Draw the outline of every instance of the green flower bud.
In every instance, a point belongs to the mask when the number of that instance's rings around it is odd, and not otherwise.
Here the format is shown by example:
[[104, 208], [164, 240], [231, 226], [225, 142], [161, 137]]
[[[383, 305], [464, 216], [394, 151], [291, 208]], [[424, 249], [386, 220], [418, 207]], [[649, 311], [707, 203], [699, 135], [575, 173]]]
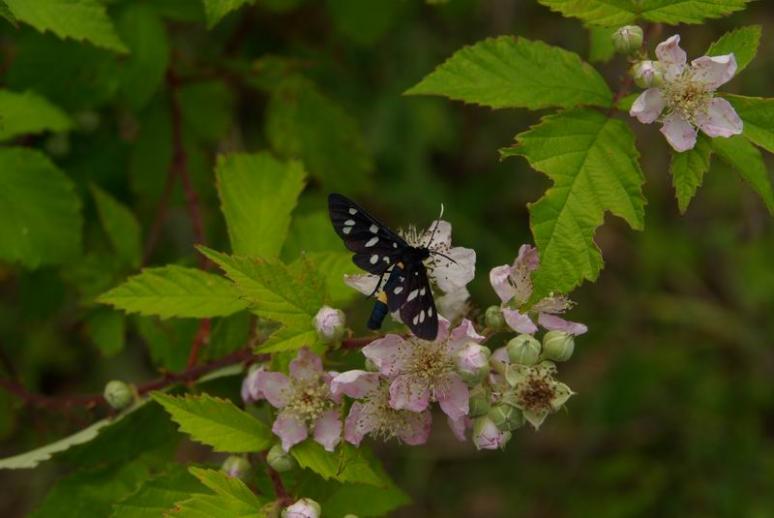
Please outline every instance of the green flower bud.
[[269, 451], [266, 459], [268, 464], [277, 472], [285, 472], [291, 470], [297, 466], [295, 459], [287, 452], [284, 451], [279, 443], [276, 443]]
[[251, 466], [248, 460], [243, 457], [232, 455], [225, 459], [222, 465], [221, 470], [231, 477], [242, 479], [249, 473]]
[[541, 351], [541, 345], [539, 341], [532, 336], [527, 334], [521, 334], [509, 341], [507, 345], [507, 351], [511, 362], [523, 365], [532, 365], [537, 362]]
[[282, 518], [295, 518], [299, 517], [310, 518], [319, 518], [321, 513], [321, 508], [319, 504], [310, 498], [302, 498], [282, 511]]
[[473, 420], [472, 440], [477, 449], [503, 449], [511, 437], [511, 431], [501, 431], [487, 415]]
[[560, 362], [567, 361], [572, 355], [574, 351], [574, 336], [568, 333], [561, 331], [548, 331], [543, 338], [543, 347], [542, 358]]
[[635, 84], [641, 88], [648, 88], [658, 86], [663, 84], [663, 66], [658, 61], [644, 60], [635, 63], [630, 70], [630, 74], [634, 80]]
[[485, 312], [485, 326], [494, 331], [500, 331], [506, 329], [506, 323], [504, 319], [501, 307], [496, 305], [494, 305], [487, 308]]
[[524, 418], [522, 412], [518, 409], [508, 404], [500, 403], [491, 408], [487, 415], [487, 416], [495, 425], [500, 431], [509, 432], [518, 428], [524, 424]]
[[641, 27], [632, 25], [628, 25], [619, 28], [612, 36], [613, 44], [617, 52], [627, 55], [631, 54], [641, 48], [643, 41], [643, 31]]
[[469, 417], [477, 417], [482, 416], [488, 413], [491, 407], [490, 402], [490, 396], [487, 390], [482, 387], [478, 387], [472, 391], [469, 401]]
[[125, 382], [118, 380], [112, 380], [107, 383], [103, 392], [103, 395], [108, 404], [113, 408], [117, 410], [122, 410], [130, 406], [134, 402], [135, 396], [133, 389]]

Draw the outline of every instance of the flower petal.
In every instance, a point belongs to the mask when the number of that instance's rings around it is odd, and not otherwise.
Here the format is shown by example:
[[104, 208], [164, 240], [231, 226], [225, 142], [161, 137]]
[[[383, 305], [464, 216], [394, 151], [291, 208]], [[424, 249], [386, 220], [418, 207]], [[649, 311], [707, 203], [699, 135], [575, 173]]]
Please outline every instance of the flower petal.
[[292, 390], [290, 380], [282, 373], [266, 371], [259, 371], [256, 375], [255, 386], [275, 408], [282, 408], [287, 404], [291, 396]]
[[448, 340], [447, 351], [451, 354], [453, 354], [467, 343], [472, 341], [480, 344], [485, 338], [485, 337], [477, 333], [472, 322], [468, 319], [464, 319], [457, 327], [452, 330]]
[[552, 330], [563, 331], [569, 334], [578, 336], [586, 333], [588, 329], [586, 325], [566, 320], [558, 316], [547, 313], [540, 313], [538, 316], [538, 323], [547, 330]]
[[445, 381], [435, 388], [435, 397], [444, 412], [452, 419], [458, 419], [468, 414], [469, 406], [469, 390], [467, 386], [457, 374], [450, 374]]
[[[431, 250], [439, 251], [443, 253], [451, 247], [451, 237], [452, 227], [450, 223], [444, 220], [434, 220], [422, 233], [419, 237], [419, 242], [414, 246], [425, 246]], [[432, 233], [432, 241], [430, 239]]]
[[344, 282], [349, 286], [366, 295], [370, 295], [374, 293], [379, 281], [379, 277], [371, 274], [356, 274], [352, 275], [344, 275]]
[[705, 112], [696, 113], [696, 122], [700, 129], [706, 134], [711, 137], [729, 137], [733, 135], [741, 134], [743, 129], [743, 123], [731, 104], [726, 100], [722, 98], [713, 98], [710, 102]]
[[430, 434], [432, 422], [432, 416], [430, 411], [425, 411], [420, 413], [407, 412], [403, 412], [404, 422], [402, 427], [397, 431], [397, 435], [400, 440], [409, 445], [420, 445], [426, 443]]
[[695, 82], [700, 82], [705, 84], [707, 89], [713, 91], [723, 84], [731, 80], [735, 75], [737, 68], [737, 64], [734, 53], [718, 56], [703, 56], [693, 60], [691, 64], [692, 72], [692, 80]]
[[655, 88], [650, 88], [642, 92], [632, 105], [629, 112], [630, 116], [636, 117], [641, 123], [648, 124], [653, 122], [659, 117], [665, 106], [665, 100], [659, 89]]
[[325, 412], [316, 420], [314, 431], [314, 440], [323, 446], [326, 451], [332, 452], [339, 443], [341, 438], [342, 426], [338, 410], [333, 409]]
[[305, 423], [294, 415], [288, 412], [281, 412], [273, 423], [272, 430], [281, 440], [283, 450], [287, 452], [295, 445], [306, 439], [308, 435], [308, 431]]
[[508, 302], [515, 296], [516, 291], [510, 281], [510, 278], [512, 267], [508, 265], [501, 265], [491, 269], [489, 274], [490, 284], [502, 302]]
[[430, 397], [430, 392], [427, 384], [410, 375], [400, 375], [392, 381], [389, 389], [390, 395], [390, 405], [393, 409], [400, 410], [408, 410], [414, 412], [421, 412], [428, 408]]
[[504, 319], [510, 328], [520, 333], [532, 334], [538, 331], [537, 327], [529, 316], [525, 314], [523, 314], [516, 310], [508, 308], [503, 308], [502, 311]]
[[480, 450], [484, 449], [491, 450], [503, 448], [510, 438], [510, 433], [500, 431], [491, 419], [485, 417], [475, 424], [472, 438], [476, 448]]
[[469, 416], [464, 416], [458, 419], [453, 419], [447, 416], [447, 422], [454, 435], [459, 441], [464, 442], [466, 439], [466, 431], [469, 426], [471, 422]]
[[475, 273], [476, 253], [473, 249], [461, 247], [454, 247], [444, 253], [452, 260], [437, 256], [433, 256], [433, 266], [430, 270], [430, 275], [435, 281], [438, 286], [443, 292], [448, 293], [463, 287], [473, 280]]
[[663, 125], [660, 131], [666, 138], [668, 142], [676, 151], [681, 152], [691, 149], [695, 146], [697, 135], [696, 129], [687, 121], [675, 113], [672, 113], [664, 119]]
[[378, 387], [379, 379], [378, 373], [361, 370], [350, 370], [335, 376], [331, 382], [331, 391], [334, 396], [346, 395], [352, 398], [361, 398], [374, 390]]
[[682, 67], [687, 62], [687, 54], [679, 45], [681, 35], [677, 34], [658, 44], [655, 51], [658, 60], [668, 66]]
[[253, 368], [244, 379], [241, 389], [241, 394], [242, 398], [245, 403], [252, 403], [264, 399], [264, 395], [257, 384], [258, 373], [263, 371], [263, 366], [258, 366], [257, 368]]
[[451, 321], [455, 320], [466, 312], [467, 306], [467, 302], [470, 297], [469, 291], [466, 287], [462, 287], [451, 292], [445, 294], [435, 299], [438, 313], [442, 316]]
[[402, 370], [406, 361], [407, 351], [407, 343], [401, 336], [393, 334], [388, 334], [382, 338], [375, 340], [362, 349], [362, 353], [376, 365], [379, 370], [384, 376], [391, 377], [398, 375]]
[[308, 348], [304, 347], [298, 351], [295, 359], [290, 362], [289, 369], [291, 378], [299, 380], [313, 380], [318, 379], [322, 372], [322, 362], [319, 356], [310, 351]]
[[539, 254], [537, 248], [528, 244], [524, 244], [520, 246], [517, 257], [513, 266], [523, 268], [530, 273], [536, 270], [539, 266]]
[[344, 432], [344, 437], [346, 441], [356, 446], [358, 446], [366, 434], [373, 430], [377, 424], [377, 420], [374, 414], [374, 406], [367, 403], [354, 402], [345, 421]]

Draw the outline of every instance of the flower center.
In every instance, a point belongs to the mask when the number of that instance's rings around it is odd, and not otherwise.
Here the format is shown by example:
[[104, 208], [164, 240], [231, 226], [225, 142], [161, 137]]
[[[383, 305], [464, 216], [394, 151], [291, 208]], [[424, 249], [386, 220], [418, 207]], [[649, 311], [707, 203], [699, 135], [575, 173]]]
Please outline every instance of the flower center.
[[518, 393], [518, 397], [519, 401], [525, 410], [537, 411], [551, 409], [551, 402], [554, 397], [554, 390], [545, 377], [531, 376], [521, 388]]
[[454, 368], [454, 362], [445, 351], [446, 344], [445, 341], [441, 343], [415, 343], [412, 356], [408, 364], [408, 370], [412, 375], [424, 381], [430, 385], [434, 384], [434, 381], [451, 372]]
[[286, 408], [300, 418], [311, 424], [318, 419], [322, 413], [332, 407], [332, 403], [329, 398], [330, 392], [328, 386], [319, 379], [302, 382], [294, 381], [293, 388], [293, 395], [289, 403]]
[[673, 81], [667, 83], [661, 88], [668, 107], [671, 111], [676, 113], [684, 119], [695, 124], [695, 116], [704, 110], [713, 96], [713, 92], [707, 89], [704, 84], [693, 79], [691, 70], [687, 68], [682, 74]]

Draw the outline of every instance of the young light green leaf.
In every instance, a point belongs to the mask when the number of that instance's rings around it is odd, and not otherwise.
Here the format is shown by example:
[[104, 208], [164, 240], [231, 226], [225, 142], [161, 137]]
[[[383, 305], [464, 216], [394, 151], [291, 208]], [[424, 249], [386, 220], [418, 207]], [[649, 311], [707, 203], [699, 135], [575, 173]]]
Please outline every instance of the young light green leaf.
[[578, 18], [589, 24], [611, 27], [616, 27], [634, 22], [636, 18], [635, 6], [632, 0], [539, 0], [539, 2], [552, 10], [560, 13], [564, 16]]
[[274, 150], [281, 156], [301, 159], [311, 175], [320, 180], [327, 190], [353, 193], [365, 190], [368, 186], [373, 168], [373, 162], [357, 122], [335, 102], [321, 93], [313, 83], [301, 77], [296, 76], [285, 79], [273, 88], [268, 107], [265, 124], [267, 137]]
[[31, 92], [18, 93], [7, 90], [0, 90], [0, 141], [4, 141], [20, 135], [34, 134], [46, 131], [61, 132], [72, 128], [72, 121], [66, 113], [43, 97]]
[[383, 487], [388, 487], [392, 483], [377, 463], [376, 459], [369, 455], [361, 448], [356, 448], [343, 441], [334, 452], [329, 452], [313, 440], [307, 440], [291, 448], [290, 452], [302, 468], [310, 469], [325, 479], [332, 479], [342, 482], [351, 482]]
[[86, 325], [89, 335], [94, 343], [106, 357], [112, 356], [124, 349], [126, 329], [126, 319], [125, 315], [107, 308], [100, 308], [87, 319]]
[[191, 497], [195, 493], [202, 493], [204, 489], [201, 483], [180, 465], [170, 464], [166, 471], [147, 480], [141, 485], [137, 491], [115, 504], [111, 518], [146, 518], [152, 516], [163, 516], [174, 507], [176, 503]]
[[235, 154], [220, 156], [216, 168], [216, 174], [222, 209], [226, 220], [233, 251], [239, 255], [272, 259], [278, 256], [287, 234], [291, 213], [304, 186], [305, 174], [301, 165], [294, 161], [285, 163], [275, 159], [267, 152], [255, 154]]
[[109, 304], [128, 313], [138, 313], [144, 315], [154, 315], [164, 318], [174, 317], [189, 318], [206, 318], [229, 315], [244, 309], [247, 305], [232, 284], [222, 277], [198, 269], [172, 265], [163, 267], [148, 268], [101, 296], [98, 301], [105, 304]]
[[312, 252], [304, 256], [315, 265], [318, 271], [322, 274], [326, 289], [329, 295], [329, 301], [333, 306], [338, 307], [347, 305], [360, 296], [358, 292], [349, 286], [344, 281], [344, 276], [348, 274], [355, 274], [359, 273], [359, 269], [352, 261], [352, 254], [347, 252]]
[[308, 347], [313, 348], [319, 341], [317, 333], [313, 327], [311, 321], [307, 324], [296, 324], [284, 325], [279, 328], [270, 334], [267, 338], [256, 350], [262, 353], [270, 353], [297, 350], [303, 347]]
[[128, 266], [135, 268], [140, 265], [142, 250], [140, 230], [140, 225], [132, 212], [126, 207], [95, 185], [91, 185], [92, 194], [94, 198], [101, 224], [120, 260]]
[[223, 497], [236, 500], [248, 506], [260, 508], [263, 504], [259, 498], [239, 479], [228, 475], [222, 471], [192, 467], [188, 470], [194, 476], [203, 484], [216, 494]]
[[774, 98], [749, 97], [733, 95], [730, 94], [725, 96], [733, 106], [737, 113], [742, 119], [744, 124], [743, 133], [750, 141], [774, 154]]
[[59, 264], [72, 258], [80, 252], [82, 219], [80, 211], [81, 206], [72, 181], [41, 153], [29, 148], [2, 148], [0, 152], [0, 220], [0, 260], [18, 263], [30, 268], [51, 264]]
[[750, 63], [757, 53], [761, 36], [761, 25], [752, 25], [754, 26], [741, 27], [726, 33], [717, 40], [711, 44], [705, 54], [709, 56], [715, 56], [733, 53], [737, 63], [737, 67], [736, 74], [738, 74]]
[[245, 504], [238, 500], [218, 495], [200, 494], [196, 494], [190, 498], [177, 503], [174, 509], [168, 516], [173, 516], [176, 518], [266, 518], [271, 515], [265, 513], [259, 508]]
[[573, 107], [581, 105], [609, 106], [613, 95], [601, 75], [592, 67], [581, 60], [577, 54], [541, 42], [507, 36], [484, 40], [458, 51], [418, 84], [407, 91], [407, 95], [440, 95], [448, 98], [495, 108], [519, 108], [540, 109], [550, 107]]
[[5, 0], [0, 0], [0, 16], [4, 18], [15, 27], [18, 27], [18, 22], [16, 18], [5, 3]]
[[190, 435], [192, 440], [211, 446], [215, 451], [236, 453], [261, 451], [269, 447], [273, 439], [272, 433], [267, 426], [254, 417], [235, 406], [231, 401], [210, 396], [206, 394], [195, 396], [188, 395], [181, 397], [170, 396], [159, 392], [154, 392], [151, 397], [165, 408], [175, 422], [179, 423], [181, 431]]
[[590, 110], [575, 110], [544, 117], [541, 123], [516, 136], [516, 146], [500, 150], [503, 157], [518, 155], [524, 156], [533, 168], [546, 174], [555, 183], [542, 198], [529, 206], [532, 232], [540, 254], [541, 267], [533, 274], [534, 287], [531, 302], [535, 302], [552, 292], [567, 293], [585, 279], [594, 280], [602, 266], [602, 257], [593, 240], [595, 229], [602, 224], [605, 212], [609, 211], [625, 220], [633, 229], [642, 229], [644, 225], [644, 200], [641, 189], [644, 177], [637, 160], [638, 154], [631, 131], [625, 123]]
[[207, 28], [210, 29], [214, 27], [221, 19], [229, 13], [247, 4], [251, 4], [256, 0], [203, 0], [207, 22]]
[[104, 4], [96, 0], [3, 0], [17, 19], [30, 25], [42, 32], [49, 30], [61, 38], [70, 38], [80, 41], [86, 40], [97, 46], [123, 53], [127, 52], [127, 48], [119, 38], [107, 13]]
[[709, 169], [712, 147], [707, 136], [700, 135], [694, 148], [681, 153], [673, 151], [670, 166], [670, 170], [680, 212], [685, 213], [691, 200], [702, 183], [705, 172]]
[[770, 176], [759, 150], [743, 136], [738, 136], [727, 138], [718, 138], [712, 139], [712, 148], [719, 157], [739, 174], [761, 197], [770, 213], [774, 215], [774, 193]]

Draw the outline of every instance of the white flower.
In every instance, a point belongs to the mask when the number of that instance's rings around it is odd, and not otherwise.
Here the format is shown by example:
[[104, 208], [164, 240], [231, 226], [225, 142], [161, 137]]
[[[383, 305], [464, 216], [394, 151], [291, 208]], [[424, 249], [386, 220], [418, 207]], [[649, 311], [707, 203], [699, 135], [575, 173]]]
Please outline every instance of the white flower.
[[687, 64], [686, 52], [679, 47], [680, 35], [674, 35], [658, 45], [656, 49], [658, 74], [660, 79], [658, 86], [647, 89], [636, 99], [630, 110], [630, 115], [647, 125], [659, 119], [662, 123], [661, 131], [671, 146], [679, 153], [693, 148], [696, 142], [698, 128], [711, 137], [728, 137], [742, 133], [743, 122], [728, 101], [713, 95], [716, 89], [733, 78], [738, 66], [733, 53], [720, 56], [702, 56]]
[[326, 343], [340, 339], [344, 334], [346, 330], [345, 325], [345, 315], [341, 310], [332, 308], [324, 304], [320, 309], [315, 316], [313, 320], [314, 326], [320, 339]]

